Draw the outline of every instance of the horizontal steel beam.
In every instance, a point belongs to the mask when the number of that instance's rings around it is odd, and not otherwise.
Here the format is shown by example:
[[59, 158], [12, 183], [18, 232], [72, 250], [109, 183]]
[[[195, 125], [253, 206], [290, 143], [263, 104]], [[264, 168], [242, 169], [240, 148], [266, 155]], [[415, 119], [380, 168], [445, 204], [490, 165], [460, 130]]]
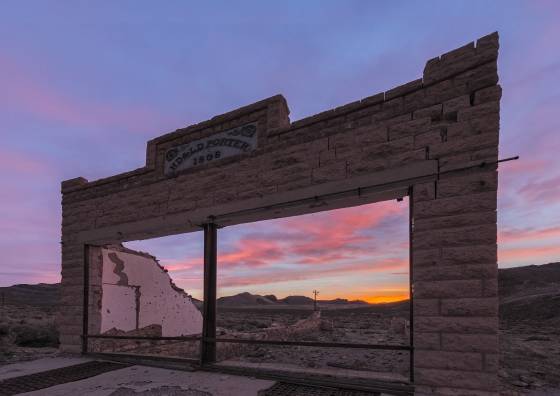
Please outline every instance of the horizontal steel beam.
[[318, 342], [298, 341], [266, 340], [242, 339], [218, 338], [209, 338], [204, 340], [212, 342], [233, 343], [258, 344], [269, 345], [292, 346], [324, 347], [335, 348], [344, 348], [367, 349], [394, 350], [412, 350], [412, 346], [402, 345], [367, 344], [353, 343]]
[[171, 337], [149, 336], [122, 336], [100, 335], [89, 335], [84, 338], [91, 339], [89, 338], [100, 339], [122, 339], [127, 340], [125, 339], [136, 340], [186, 340], [184, 341], [193, 340], [201, 340], [203, 336], [175, 336]]

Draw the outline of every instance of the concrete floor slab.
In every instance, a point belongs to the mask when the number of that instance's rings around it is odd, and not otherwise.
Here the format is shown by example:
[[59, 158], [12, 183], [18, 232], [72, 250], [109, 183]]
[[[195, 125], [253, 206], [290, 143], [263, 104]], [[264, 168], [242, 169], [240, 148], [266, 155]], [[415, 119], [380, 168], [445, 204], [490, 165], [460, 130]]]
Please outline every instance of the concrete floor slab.
[[7, 379], [36, 373], [65, 367], [87, 362], [93, 360], [92, 358], [74, 357], [49, 357], [34, 360], [15, 363], [0, 366], [0, 381]]
[[[132, 366], [79, 381], [62, 384], [48, 388], [22, 394], [32, 396], [74, 396], [78, 395], [109, 396], [143, 395], [148, 396], [166, 395], [173, 396], [256, 396], [258, 392], [272, 386], [275, 382], [246, 377], [198, 371], [190, 372], [142, 366]], [[0, 367], [0, 379], [6, 379], [86, 362], [92, 359], [78, 358], [49, 358], [13, 364]]]

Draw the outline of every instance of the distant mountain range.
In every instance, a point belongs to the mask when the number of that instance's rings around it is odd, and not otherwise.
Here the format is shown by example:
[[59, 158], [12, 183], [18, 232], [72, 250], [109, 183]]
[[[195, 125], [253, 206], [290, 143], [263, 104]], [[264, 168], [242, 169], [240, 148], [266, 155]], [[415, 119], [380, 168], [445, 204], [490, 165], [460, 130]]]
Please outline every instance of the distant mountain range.
[[[244, 292], [233, 296], [222, 297], [217, 299], [217, 304], [224, 306], [274, 305], [313, 305], [314, 301], [312, 298], [304, 296], [290, 296], [280, 299], [273, 295], [267, 295], [263, 296], [259, 295], [254, 295], [248, 292]], [[356, 305], [370, 305], [366, 302], [361, 300], [333, 299], [335, 300], [317, 300], [317, 304], [338, 304], [345, 305], [349, 304]]]
[[[560, 327], [560, 262], [541, 265], [533, 265], [499, 270], [500, 316], [509, 320], [550, 320], [558, 321]], [[55, 307], [59, 298], [60, 284], [40, 284], [32, 285], [22, 284], [9, 287], [0, 287], [0, 303], [19, 305], [27, 305], [43, 307]], [[313, 299], [305, 296], [290, 296], [280, 299], [273, 295], [255, 295], [245, 292], [232, 296], [222, 297], [217, 300], [217, 305], [230, 307], [259, 306], [292, 307], [313, 304]], [[335, 300], [317, 300], [320, 305], [353, 305], [357, 307], [370, 305], [366, 302], [359, 300], [333, 299]], [[407, 310], [408, 304], [392, 304]], [[200, 301], [193, 299], [196, 305], [202, 305]]]
[[23, 284], [15, 285], [8, 287], [0, 287], [0, 304], [21, 305], [27, 305], [43, 307], [51, 307], [56, 305], [59, 299], [60, 288], [60, 284], [47, 284], [41, 283], [36, 285]]

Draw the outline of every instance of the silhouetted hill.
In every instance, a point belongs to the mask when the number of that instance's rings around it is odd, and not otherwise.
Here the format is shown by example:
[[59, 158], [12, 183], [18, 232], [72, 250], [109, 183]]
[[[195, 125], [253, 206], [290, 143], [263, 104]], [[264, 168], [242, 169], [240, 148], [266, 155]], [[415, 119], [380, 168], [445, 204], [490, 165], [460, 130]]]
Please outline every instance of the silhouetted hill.
[[232, 296], [221, 297], [217, 299], [217, 304], [225, 306], [234, 306], [257, 305], [271, 305], [276, 303], [267, 298], [259, 295], [253, 295], [247, 292], [244, 292], [239, 294]]
[[284, 304], [293, 305], [312, 305], [314, 301], [312, 298], [304, 296], [288, 296], [286, 297], [277, 301]]
[[0, 302], [3, 301], [7, 305], [25, 305], [49, 307], [57, 305], [59, 298], [60, 284], [46, 284], [42, 283], [33, 285], [27, 284], [20, 284], [7, 287], [0, 287]]
[[500, 316], [502, 320], [514, 322], [522, 322], [533, 321], [541, 323], [548, 322], [560, 324], [560, 262], [541, 265], [535, 265], [499, 270]]
[[[312, 298], [305, 296], [290, 296], [280, 299], [273, 295], [265, 295], [267, 296], [256, 295], [246, 292], [235, 295], [222, 297], [217, 300], [217, 304], [225, 306], [238, 306], [271, 305], [281, 306], [282, 305], [298, 306], [305, 305], [313, 305], [314, 302]], [[346, 299], [342, 299], [338, 298], [333, 300], [318, 300], [318, 304], [349, 305], [369, 305], [367, 302], [359, 300], [350, 301]]]
[[560, 262], [539, 265], [534, 265], [503, 269], [499, 270], [499, 295], [504, 298], [518, 294], [533, 294], [538, 290], [546, 289], [560, 285]]

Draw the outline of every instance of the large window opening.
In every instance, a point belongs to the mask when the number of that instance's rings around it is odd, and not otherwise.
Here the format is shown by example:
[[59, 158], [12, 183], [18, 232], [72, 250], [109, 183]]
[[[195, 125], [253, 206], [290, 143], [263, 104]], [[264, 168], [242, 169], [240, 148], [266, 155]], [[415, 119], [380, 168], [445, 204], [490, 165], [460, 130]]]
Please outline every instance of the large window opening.
[[217, 360], [223, 366], [265, 369], [298, 373], [302, 372], [353, 378], [381, 378], [394, 381], [405, 381], [410, 377], [409, 230], [408, 200], [389, 201], [292, 217], [226, 227], [220, 230], [218, 239]]
[[394, 382], [408, 382], [412, 377], [412, 349], [410, 297], [410, 239], [409, 203], [406, 197], [401, 199], [237, 225], [220, 228], [220, 223], [201, 225], [201, 231], [115, 245], [89, 246], [87, 263], [90, 275], [87, 351], [92, 352], [188, 359], [194, 362], [232, 369], [268, 370], [276, 373], [325, 376], [352, 379], [379, 379]]
[[88, 347], [89, 352], [120, 353], [198, 359], [200, 350], [200, 340], [203, 322], [202, 310], [202, 289], [203, 279], [202, 248], [200, 243], [201, 233], [196, 233], [96, 247], [90, 247], [90, 273], [95, 279], [91, 286], [96, 306], [95, 313], [90, 319]]

